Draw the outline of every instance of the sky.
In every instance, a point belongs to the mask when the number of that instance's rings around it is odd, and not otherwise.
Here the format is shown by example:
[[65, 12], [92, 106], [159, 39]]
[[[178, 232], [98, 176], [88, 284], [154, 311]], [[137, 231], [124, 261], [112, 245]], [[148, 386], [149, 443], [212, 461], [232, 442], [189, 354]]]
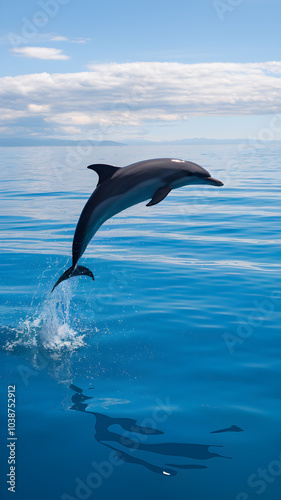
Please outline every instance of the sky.
[[137, 1], [117, 0], [9, 0], [2, 11], [0, 25], [0, 137], [67, 138], [81, 140], [148, 140], [157, 141], [190, 138], [281, 140], [281, 35], [280, 24], [281, 0], [141, 0]]

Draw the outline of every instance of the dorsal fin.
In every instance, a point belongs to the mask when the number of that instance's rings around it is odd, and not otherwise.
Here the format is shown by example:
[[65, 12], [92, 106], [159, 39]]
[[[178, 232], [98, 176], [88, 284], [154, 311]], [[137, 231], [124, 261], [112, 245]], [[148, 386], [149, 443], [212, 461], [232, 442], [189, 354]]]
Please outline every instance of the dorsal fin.
[[92, 164], [94, 165], [89, 165], [87, 168], [94, 170], [98, 175], [99, 176], [99, 180], [98, 185], [99, 185], [107, 179], [111, 177], [115, 172], [119, 170], [120, 167], [118, 167], [106, 164]]

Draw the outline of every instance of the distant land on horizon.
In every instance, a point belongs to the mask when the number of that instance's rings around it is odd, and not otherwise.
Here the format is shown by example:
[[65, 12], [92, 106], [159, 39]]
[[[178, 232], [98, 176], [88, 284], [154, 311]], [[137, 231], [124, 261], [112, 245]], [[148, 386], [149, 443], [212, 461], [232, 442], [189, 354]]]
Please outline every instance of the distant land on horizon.
[[87, 146], [91, 145], [96, 146], [122, 146], [126, 144], [108, 140], [101, 141], [77, 140], [46, 138], [35, 139], [31, 138], [15, 138], [0, 138], [0, 147], [21, 147], [52, 146]]
[[96, 147], [105, 146], [138, 146], [145, 145], [143, 146], [156, 145], [208, 145], [239, 144], [243, 143], [252, 144], [278, 143], [281, 141], [262, 141], [249, 138], [250, 139], [216, 139], [198, 138], [163, 141], [133, 140], [128, 140], [123, 143], [110, 140], [97, 141], [93, 140], [76, 140], [66, 139], [44, 138], [37, 139], [29, 138], [15, 138], [0, 138], [0, 147], [27, 147], [50, 146], [65, 146], [63, 147], [72, 146], [98, 146]]

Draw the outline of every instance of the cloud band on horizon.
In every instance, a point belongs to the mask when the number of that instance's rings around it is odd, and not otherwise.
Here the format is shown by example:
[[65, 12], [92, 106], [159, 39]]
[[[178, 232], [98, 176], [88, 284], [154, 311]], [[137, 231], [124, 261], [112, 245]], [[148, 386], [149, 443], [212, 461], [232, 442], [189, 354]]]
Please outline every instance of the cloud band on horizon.
[[24, 126], [24, 118], [32, 129], [32, 119], [36, 114], [36, 128], [41, 120], [42, 131], [46, 127], [55, 134], [65, 135], [69, 133], [83, 134], [90, 127], [131, 127], [136, 130], [144, 125], [161, 122], [165, 123], [181, 121], [193, 116], [261, 115], [280, 112], [281, 104], [281, 61], [256, 63], [209, 63], [193, 64], [149, 62], [90, 64], [88, 72], [61, 74], [53, 74], [43, 73], [0, 78], [0, 103], [1, 107], [0, 122], [1, 126], [15, 125]]

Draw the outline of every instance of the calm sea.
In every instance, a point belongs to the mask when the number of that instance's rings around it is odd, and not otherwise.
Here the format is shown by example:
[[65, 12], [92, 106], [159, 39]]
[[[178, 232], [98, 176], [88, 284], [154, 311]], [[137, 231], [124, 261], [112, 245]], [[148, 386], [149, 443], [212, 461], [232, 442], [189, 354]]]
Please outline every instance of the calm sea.
[[[177, 146], [65, 148], [1, 148], [1, 272], [0, 276], [1, 416], [1, 498], [17, 498], [21, 500], [71, 500], [75, 499], [170, 500], [278, 500], [281, 490], [281, 329], [280, 230], [281, 202], [280, 148], [276, 145], [248, 147], [244, 144], [219, 146]], [[138, 161], [157, 157], [183, 158], [200, 164], [225, 183], [225, 187], [186, 187], [173, 191], [161, 204], [151, 207], [140, 204], [119, 214], [104, 224], [90, 243], [80, 263], [94, 271], [95, 283], [86, 277], [74, 278], [60, 285], [52, 295], [50, 290], [60, 275], [70, 264], [73, 233], [82, 208], [95, 187], [98, 176], [85, 168], [89, 163], [106, 163], [122, 166]], [[16, 402], [16, 495], [8, 490], [7, 475], [10, 471], [7, 411], [7, 386], [15, 386]]]

